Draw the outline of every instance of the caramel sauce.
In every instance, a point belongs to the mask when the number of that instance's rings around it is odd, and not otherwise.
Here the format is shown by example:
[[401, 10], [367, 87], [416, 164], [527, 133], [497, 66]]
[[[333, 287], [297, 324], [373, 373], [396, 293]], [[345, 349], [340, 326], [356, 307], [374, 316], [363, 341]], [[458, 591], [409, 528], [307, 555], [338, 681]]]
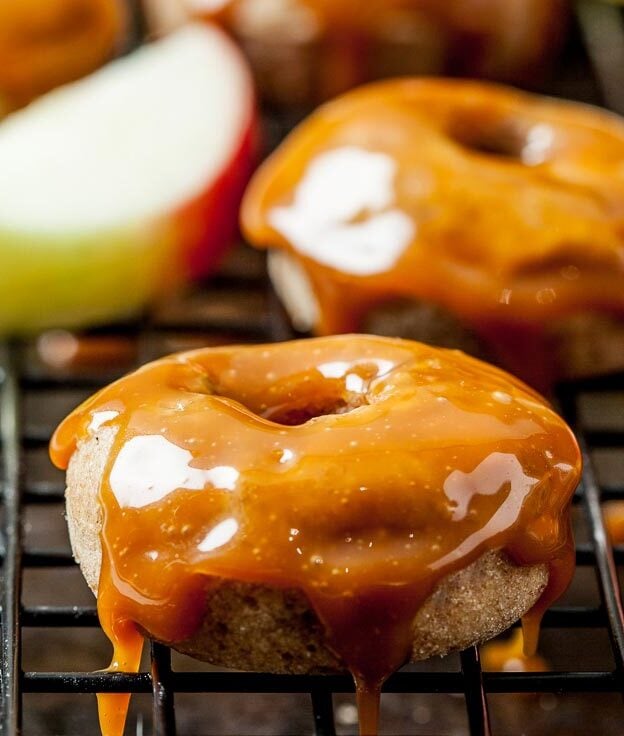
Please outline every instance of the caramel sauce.
[[75, 334], [66, 330], [54, 329], [42, 333], [37, 341], [37, 350], [39, 358], [49, 367], [55, 370], [76, 370], [89, 368], [98, 370], [103, 365], [118, 369], [123, 366], [132, 365], [136, 358], [137, 347], [131, 339], [114, 336], [102, 336], [98, 335], [86, 336]]
[[[56, 466], [66, 469], [77, 446], [96, 435], [99, 427], [113, 427], [116, 433], [98, 493], [104, 519], [101, 534], [103, 554], [97, 605], [103, 628], [115, 646], [114, 667], [137, 671], [140, 654], [139, 630], [172, 645], [194, 634], [203, 618], [205, 597], [224, 579], [302, 590], [325, 628], [327, 643], [356, 679], [362, 734], [377, 733], [379, 691], [384, 680], [411, 658], [413, 617], [443, 577], [470, 564], [488, 550], [502, 550], [518, 565], [548, 564], [550, 580], [529, 618], [536, 630], [543, 610], [566, 588], [573, 572], [574, 556], [568, 508], [580, 474], [581, 456], [571, 431], [534, 391], [502, 371], [461, 354], [406, 341], [355, 335], [249, 347], [214, 348], [182, 353], [151, 363], [97, 393], [63, 421], [51, 441], [51, 456]], [[100, 696], [103, 733], [110, 736], [122, 733], [126, 696]]]
[[480, 652], [482, 668], [486, 671], [539, 672], [548, 670], [547, 662], [538, 654], [526, 655], [524, 648], [523, 630], [519, 628], [513, 631], [510, 637], [504, 640], [497, 640], [489, 642], [482, 646]]
[[[559, 320], [588, 312], [624, 316], [624, 125], [618, 118], [574, 104], [552, 102], [482, 83], [415, 79], [381, 83], [357, 90], [320, 109], [304, 122], [259, 170], [247, 191], [241, 220], [249, 240], [258, 247], [285, 250], [307, 273], [320, 313], [314, 330], [321, 335], [361, 330], [363, 318], [376, 305], [404, 298], [433, 303], [455, 315], [460, 323], [479, 335], [501, 362], [543, 389], [549, 384], [538, 375], [552, 367], [550, 328]], [[541, 352], [545, 356], [542, 367], [534, 369]]]
[[602, 508], [605, 527], [610, 540], [613, 545], [619, 545], [624, 544], [624, 501], [611, 501], [603, 504]]

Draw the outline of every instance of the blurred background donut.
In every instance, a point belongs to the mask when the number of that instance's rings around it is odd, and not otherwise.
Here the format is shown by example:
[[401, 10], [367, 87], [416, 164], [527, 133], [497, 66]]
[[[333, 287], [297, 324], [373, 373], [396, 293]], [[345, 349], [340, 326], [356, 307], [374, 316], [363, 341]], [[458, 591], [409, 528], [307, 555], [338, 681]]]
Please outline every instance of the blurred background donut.
[[124, 7], [118, 0], [3, 0], [0, 4], [0, 113], [24, 105], [37, 96], [59, 85], [76, 79], [92, 71], [113, 55], [123, 35], [125, 23]]
[[144, 0], [155, 33], [165, 32], [193, 16], [221, 22], [239, 41], [251, 60], [262, 94], [271, 101], [291, 106], [315, 103], [368, 80], [406, 74], [439, 74], [481, 77], [533, 86], [536, 80], [542, 80], [559, 49], [567, 27], [567, 0], [452, 0], [442, 3], [435, 0], [370, 0], [364, 4], [357, 0]]

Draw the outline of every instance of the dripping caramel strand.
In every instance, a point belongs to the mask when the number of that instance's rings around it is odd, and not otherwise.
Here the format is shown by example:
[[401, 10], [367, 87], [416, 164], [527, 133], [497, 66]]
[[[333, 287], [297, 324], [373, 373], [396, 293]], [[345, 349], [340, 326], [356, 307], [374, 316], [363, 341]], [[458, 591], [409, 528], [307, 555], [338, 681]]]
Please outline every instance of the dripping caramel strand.
[[528, 655], [525, 650], [524, 643], [523, 628], [515, 628], [507, 639], [488, 642], [480, 648], [481, 665], [484, 671], [507, 671], [536, 672], [545, 671], [549, 669], [546, 659], [537, 654]]
[[[71, 414], [57, 429], [50, 447], [55, 465], [66, 469], [76, 448], [106, 428], [116, 433], [100, 486], [103, 560], [97, 602], [103, 624], [119, 658], [125, 636], [131, 637], [129, 669], [138, 667], [137, 627], [159, 641], [175, 645], [193, 635], [201, 625], [210, 588], [221, 579], [302, 590], [325, 628], [327, 644], [356, 680], [364, 734], [376, 734], [380, 688], [384, 680], [412, 657], [414, 615], [444, 577], [471, 564], [489, 550], [499, 550], [519, 565], [547, 565], [550, 579], [531, 615], [536, 628], [543, 611], [566, 588], [575, 567], [568, 509], [580, 472], [580, 452], [569, 429], [535, 392], [502, 371], [458, 353], [400, 340], [353, 336], [259, 346], [199, 350], [159, 360], [105, 388]], [[125, 704], [118, 700], [113, 716], [102, 715], [105, 736], [117, 736]]]

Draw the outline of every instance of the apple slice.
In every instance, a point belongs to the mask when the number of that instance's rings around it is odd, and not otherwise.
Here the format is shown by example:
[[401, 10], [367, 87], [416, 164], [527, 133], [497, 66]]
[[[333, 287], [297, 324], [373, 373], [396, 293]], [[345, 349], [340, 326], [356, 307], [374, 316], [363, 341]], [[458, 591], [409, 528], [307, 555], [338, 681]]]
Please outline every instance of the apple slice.
[[76, 326], [128, 316], [190, 275], [205, 274], [237, 232], [238, 205], [253, 164], [255, 132], [254, 96], [250, 75], [241, 54], [220, 29], [200, 24], [186, 27], [111, 64], [91, 76], [46, 95], [0, 124], [0, 334], [23, 332], [53, 326]]

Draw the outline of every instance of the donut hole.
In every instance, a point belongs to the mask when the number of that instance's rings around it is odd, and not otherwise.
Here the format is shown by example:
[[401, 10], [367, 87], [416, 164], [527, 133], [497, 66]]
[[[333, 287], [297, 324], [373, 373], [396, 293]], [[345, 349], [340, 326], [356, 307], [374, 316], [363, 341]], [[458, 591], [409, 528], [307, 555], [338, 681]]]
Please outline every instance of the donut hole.
[[360, 394], [342, 396], [330, 395], [323, 397], [317, 397], [313, 400], [292, 402], [269, 408], [263, 413], [263, 417], [275, 423], [287, 426], [295, 426], [304, 424], [312, 419], [323, 416], [345, 414], [368, 403], [365, 396]]
[[514, 161], [527, 165], [535, 165], [543, 162], [547, 159], [552, 145], [553, 133], [549, 126], [540, 125], [530, 126], [521, 125], [515, 121], [490, 120], [472, 116], [465, 116], [453, 122], [448, 132], [450, 138], [472, 153]]
[[521, 160], [523, 150], [526, 144], [526, 137], [519, 134], [517, 130], [504, 126], [491, 126], [470, 123], [455, 125], [451, 131], [451, 138], [465, 148], [475, 153], [512, 159]]
[[371, 379], [375, 377], [378, 369], [376, 363], [364, 363], [352, 368], [345, 377], [326, 377], [316, 369], [283, 377], [277, 383], [270, 378], [266, 383], [262, 381], [250, 391], [245, 383], [245, 375], [238, 376], [236, 381], [225, 384], [217, 375], [208, 373], [204, 368], [184, 374], [183, 379], [175, 382], [175, 387], [188, 392], [202, 394], [236, 402], [255, 415], [284, 426], [297, 426], [322, 416], [345, 414], [368, 403], [366, 387]]

